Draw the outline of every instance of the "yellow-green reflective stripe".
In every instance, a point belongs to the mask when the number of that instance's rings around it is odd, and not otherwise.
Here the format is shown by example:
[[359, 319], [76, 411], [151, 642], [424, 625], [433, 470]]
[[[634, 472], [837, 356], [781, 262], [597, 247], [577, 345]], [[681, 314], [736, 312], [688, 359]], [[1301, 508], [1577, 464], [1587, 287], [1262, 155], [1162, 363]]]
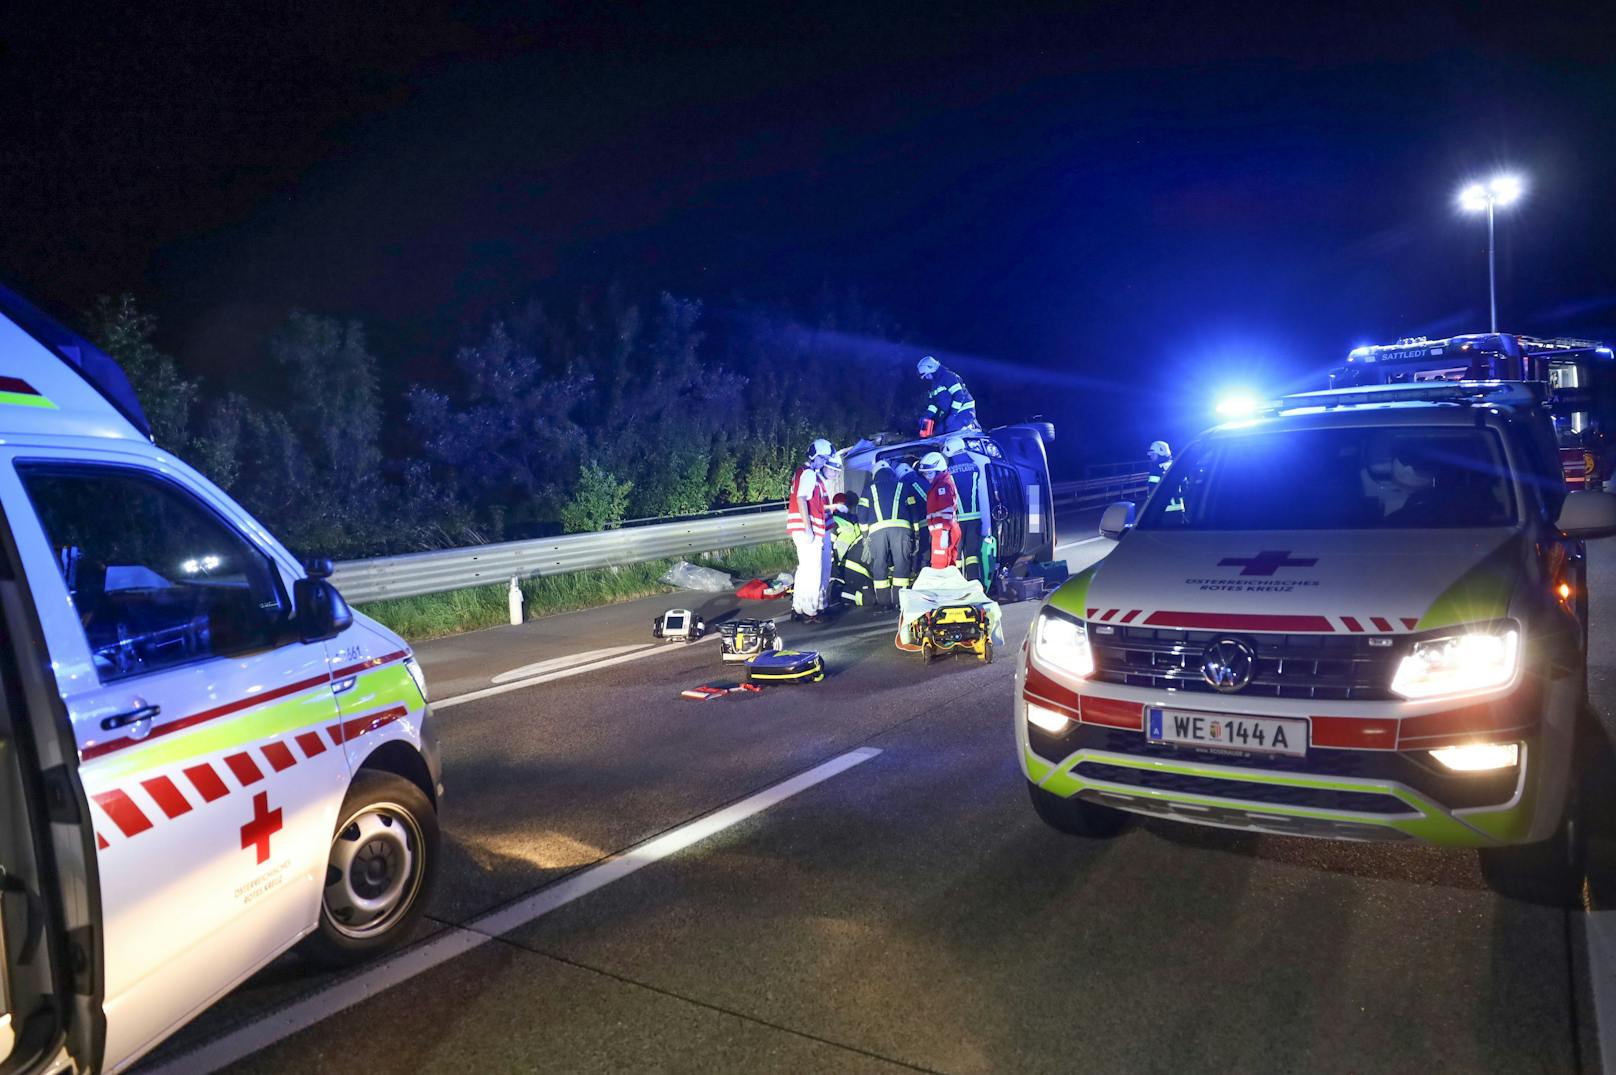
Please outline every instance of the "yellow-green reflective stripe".
[[195, 728], [124, 750], [109, 758], [93, 760], [84, 764], [100, 781], [113, 781], [135, 774], [173, 766], [200, 756], [236, 749], [307, 727], [333, 722], [337, 716], [329, 684], [320, 684], [296, 695], [221, 718]]
[[48, 409], [57, 409], [56, 405], [46, 397], [35, 395], [5, 391], [0, 391], [0, 404]]
[[892, 528], [908, 528], [911, 524], [899, 519], [889, 519], [873, 524], [867, 527], [867, 532], [874, 532], [880, 530]]
[[419, 697], [411, 677], [402, 664], [396, 662], [360, 674], [354, 688], [336, 695], [338, 706], [344, 717], [401, 704], [409, 708], [419, 705]]
[[336, 696], [336, 706], [328, 683], [315, 686], [302, 693], [210, 722], [206, 725], [121, 751], [115, 756], [84, 763], [100, 780], [111, 781], [156, 769], [167, 768], [201, 756], [238, 749], [312, 726], [321, 727], [343, 717], [396, 705], [417, 708], [420, 700], [408, 672], [399, 662], [360, 673], [353, 689]]
[[[1029, 752], [1026, 760], [1029, 774], [1037, 767], [1043, 774], [1031, 776], [1035, 783], [1064, 798], [1090, 787], [1137, 798], [1221, 808], [1235, 807], [1249, 813], [1388, 827], [1426, 841], [1454, 846], [1486, 846], [1493, 843], [1492, 835], [1505, 840], [1525, 831], [1531, 812], [1528, 794], [1514, 807], [1460, 818], [1447, 814], [1437, 805], [1404, 788], [1295, 775], [1248, 772], [1235, 774], [1192, 764], [1175, 764], [1152, 759], [1138, 759], [1116, 754], [1079, 751], [1053, 767]], [[1087, 759], [1124, 767], [1240, 782], [1389, 795], [1409, 806], [1420, 817], [1384, 817], [1368, 814], [1243, 800], [1229, 796], [1204, 796], [1091, 779], [1075, 775], [1070, 770]]]

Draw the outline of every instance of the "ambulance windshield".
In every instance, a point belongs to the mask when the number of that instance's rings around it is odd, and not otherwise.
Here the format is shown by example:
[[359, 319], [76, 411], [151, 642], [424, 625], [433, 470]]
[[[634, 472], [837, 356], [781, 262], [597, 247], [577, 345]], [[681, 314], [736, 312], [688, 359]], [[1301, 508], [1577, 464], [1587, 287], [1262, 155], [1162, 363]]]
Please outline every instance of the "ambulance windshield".
[[1510, 526], [1516, 521], [1515, 499], [1499, 437], [1491, 430], [1453, 427], [1379, 427], [1288, 430], [1218, 437], [1204, 443], [1174, 463], [1142, 514], [1139, 530], [1191, 530], [1442, 529]]

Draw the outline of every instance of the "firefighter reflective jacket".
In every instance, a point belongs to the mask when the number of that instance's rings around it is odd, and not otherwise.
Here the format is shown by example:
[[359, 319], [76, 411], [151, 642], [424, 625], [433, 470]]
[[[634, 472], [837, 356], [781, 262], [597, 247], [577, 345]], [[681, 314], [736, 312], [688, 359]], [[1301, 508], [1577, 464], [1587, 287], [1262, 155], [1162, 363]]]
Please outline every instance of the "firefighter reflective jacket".
[[925, 479], [915, 471], [898, 479], [907, 494], [900, 499], [900, 516], [908, 522], [912, 530], [917, 536], [926, 525], [926, 508], [929, 486]]
[[890, 469], [884, 468], [875, 473], [858, 503], [857, 520], [867, 533], [894, 528], [912, 529], [914, 520], [919, 517], [923, 499], [916, 496], [915, 490]]
[[984, 511], [981, 469], [973, 458], [967, 454], [962, 453], [949, 458], [949, 472], [955, 484], [959, 501], [957, 519], [962, 523], [983, 519]]
[[968, 411], [974, 415], [976, 402], [959, 376], [947, 368], [940, 368], [932, 378], [927, 407], [922, 420], [931, 420], [941, 427], [944, 420], [959, 412]]

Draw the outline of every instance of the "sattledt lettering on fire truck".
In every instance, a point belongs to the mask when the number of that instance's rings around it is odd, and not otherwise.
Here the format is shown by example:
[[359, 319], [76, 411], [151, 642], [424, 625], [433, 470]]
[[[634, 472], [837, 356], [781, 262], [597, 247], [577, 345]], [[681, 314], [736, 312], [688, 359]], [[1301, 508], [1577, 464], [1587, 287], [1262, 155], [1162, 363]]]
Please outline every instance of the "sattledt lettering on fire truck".
[[7, 890], [0, 902], [0, 1064], [22, 1072], [70, 1062], [82, 1071], [123, 1069], [212, 1002], [300, 940], [315, 958], [335, 962], [362, 958], [407, 940], [437, 868], [439, 767], [423, 677], [404, 641], [348, 607], [328, 581], [329, 563], [303, 565], [215, 485], [153, 443], [136, 399], [114, 362], [9, 292], [0, 289], [0, 701], [0, 847]]
[[1544, 386], [1530, 382], [1419, 382], [1303, 394], [1285, 399], [1258, 417], [1212, 429], [1184, 451], [1128, 529], [1132, 505], [1116, 505], [1101, 528], [1125, 533], [1110, 555], [1057, 590], [1037, 616], [1021, 661], [1015, 735], [1036, 812], [1057, 829], [1092, 836], [1115, 833], [1131, 813], [1244, 830], [1355, 840], [1416, 840], [1480, 848], [1488, 876], [1501, 884], [1562, 884], [1572, 846], [1566, 822], [1575, 799], [1575, 743], [1586, 693], [1584, 539], [1616, 533], [1616, 496], [1567, 489], [1560, 470]]

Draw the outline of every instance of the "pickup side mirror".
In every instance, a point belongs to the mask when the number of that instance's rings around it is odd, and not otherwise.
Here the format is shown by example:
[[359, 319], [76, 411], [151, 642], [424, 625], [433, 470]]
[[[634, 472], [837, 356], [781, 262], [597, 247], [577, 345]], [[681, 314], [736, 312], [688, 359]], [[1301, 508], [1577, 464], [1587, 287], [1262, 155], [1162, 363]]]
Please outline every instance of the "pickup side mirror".
[[1112, 504], [1104, 510], [1100, 523], [1099, 530], [1100, 536], [1116, 540], [1121, 538], [1126, 531], [1134, 526], [1137, 506], [1131, 501], [1121, 501]]
[[311, 643], [334, 638], [353, 623], [352, 611], [335, 587], [323, 577], [308, 577], [294, 581], [294, 617], [301, 642]]
[[1576, 539], [1589, 539], [1616, 535], [1616, 495], [1602, 491], [1581, 490], [1568, 492], [1556, 522], [1557, 528], [1569, 537]]

